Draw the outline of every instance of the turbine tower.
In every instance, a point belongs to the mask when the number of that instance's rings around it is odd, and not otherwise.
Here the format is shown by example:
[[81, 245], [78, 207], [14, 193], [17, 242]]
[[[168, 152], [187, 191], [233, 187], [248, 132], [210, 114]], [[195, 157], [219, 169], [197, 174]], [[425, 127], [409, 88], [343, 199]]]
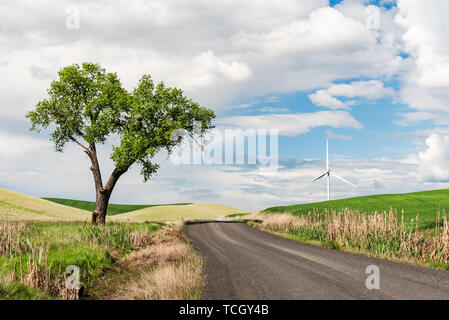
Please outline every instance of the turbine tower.
[[327, 176], [327, 199], [329, 202], [330, 198], [330, 177], [331, 175], [336, 178], [352, 186], [352, 187], [356, 187], [356, 186], [343, 178], [332, 172], [331, 171], [329, 168], [329, 162], [328, 143], [328, 138], [326, 138], [326, 172], [315, 179], [311, 182], [314, 182], [324, 177], [325, 176]]

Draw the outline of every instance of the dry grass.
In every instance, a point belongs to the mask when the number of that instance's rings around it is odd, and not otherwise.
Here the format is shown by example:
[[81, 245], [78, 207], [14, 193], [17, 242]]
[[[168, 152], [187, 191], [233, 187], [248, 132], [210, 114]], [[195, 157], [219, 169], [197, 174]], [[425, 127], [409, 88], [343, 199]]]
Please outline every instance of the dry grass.
[[[372, 254], [390, 257], [407, 258], [420, 262], [428, 262], [447, 265], [449, 261], [449, 224], [446, 216], [444, 216], [442, 225], [437, 224], [434, 230], [419, 231], [419, 216], [409, 222], [404, 222], [404, 214], [400, 216], [391, 209], [387, 212], [368, 214], [351, 210], [337, 211], [311, 212], [307, 215], [295, 216], [286, 213], [278, 214], [254, 214], [246, 216], [246, 219], [263, 221], [255, 225], [262, 229], [287, 234], [295, 235], [302, 239], [309, 240], [315, 240], [335, 248], [355, 249]], [[437, 221], [441, 220], [438, 214]]]
[[105, 299], [136, 300], [161, 300], [200, 299], [201, 297], [204, 285], [202, 275], [203, 263], [193, 250], [190, 245], [179, 236], [179, 227], [172, 228], [167, 228], [156, 237], [154, 244], [138, 252], [133, 253], [122, 259], [119, 263], [120, 267], [131, 273], [138, 274], [138, 276], [127, 280], [116, 287], [113, 293], [102, 298]]
[[90, 213], [86, 211], [69, 207], [45, 200], [38, 198], [3, 189], [0, 188], [0, 220], [10, 220], [19, 221], [23, 220], [42, 221], [84, 221], [90, 219]]
[[183, 300], [200, 299], [203, 286], [203, 281], [201, 273], [197, 271], [202, 269], [202, 261], [198, 258], [189, 258], [180, 260], [176, 262], [158, 264], [153, 270], [142, 273], [138, 280], [132, 282], [125, 286], [120, 294], [114, 298], [122, 299], [155, 300]]
[[241, 213], [246, 213], [245, 211], [227, 206], [217, 204], [195, 203], [197, 204], [181, 205], [171, 205], [152, 207], [109, 217], [110, 221], [140, 222], [147, 221], [155, 221], [172, 222], [190, 219], [216, 219], [230, 214]]
[[[91, 217], [91, 212], [63, 205], [35, 197], [0, 188], [0, 220], [19, 221], [44, 221], [48, 222], [69, 221], [90, 221]], [[149, 221], [172, 222], [179, 222], [191, 219], [216, 219], [230, 214], [241, 213], [246, 213], [246, 211], [219, 204], [196, 203], [187, 205], [171, 205], [157, 206], [111, 216], [108, 216], [107, 220], [113, 222], [142, 222]]]
[[24, 252], [24, 246], [22, 242], [23, 236], [27, 232], [27, 228], [25, 223], [20, 223], [16, 224], [12, 223], [8, 223], [7, 221], [0, 222], [0, 256], [4, 256], [8, 255], [11, 256], [16, 254], [20, 254]]
[[61, 276], [61, 271], [56, 277], [52, 277], [51, 271], [50, 271], [48, 258], [50, 245], [35, 247], [29, 242], [27, 242], [27, 255], [26, 268], [24, 273], [22, 266], [22, 259], [20, 258], [20, 263], [18, 266], [15, 262], [13, 271], [8, 278], [3, 281], [4, 283], [19, 282], [24, 284], [32, 288], [42, 290], [53, 295], [55, 297], [65, 300], [79, 300], [80, 288], [76, 289], [68, 289], [65, 284], [66, 282], [66, 275]]
[[92, 277], [98, 277], [104, 267], [112, 264], [111, 255], [120, 256], [139, 249], [145, 248], [149, 245], [160, 242], [163, 238], [162, 236], [157, 237], [153, 234], [160, 226], [153, 224], [109, 224], [104, 227], [97, 227], [85, 224], [67, 223], [43, 223], [4, 221], [0, 223], [0, 286], [4, 287], [10, 285], [14, 286], [19, 285], [44, 294], [49, 297], [63, 299], [78, 299], [83, 289], [83, 284], [79, 289], [66, 289], [66, 275], [64, 271], [67, 266], [76, 264], [82, 271], [80, 281], [88, 286]]
[[277, 215], [272, 215], [264, 217], [262, 224], [265, 227], [277, 230], [286, 233], [293, 229], [304, 227], [307, 223], [305, 220], [298, 217], [293, 216], [289, 214], [275, 214]]

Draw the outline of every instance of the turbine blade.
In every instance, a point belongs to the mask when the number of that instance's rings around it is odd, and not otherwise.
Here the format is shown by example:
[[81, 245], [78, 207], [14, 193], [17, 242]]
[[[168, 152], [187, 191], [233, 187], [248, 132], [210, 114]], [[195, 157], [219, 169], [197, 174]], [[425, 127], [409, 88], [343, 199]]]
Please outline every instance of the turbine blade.
[[312, 181], [311, 181], [302, 187], [303, 189], [307, 187], [314, 182], [320, 179], [326, 175], [327, 175], [327, 172], [325, 173]]
[[312, 182], [316, 181], [320, 179], [326, 175], [327, 175], [327, 172], [323, 174], [312, 181]]
[[335, 177], [348, 184], [354, 187], [356, 187], [356, 186], [343, 178], [332, 172], [330, 174]]

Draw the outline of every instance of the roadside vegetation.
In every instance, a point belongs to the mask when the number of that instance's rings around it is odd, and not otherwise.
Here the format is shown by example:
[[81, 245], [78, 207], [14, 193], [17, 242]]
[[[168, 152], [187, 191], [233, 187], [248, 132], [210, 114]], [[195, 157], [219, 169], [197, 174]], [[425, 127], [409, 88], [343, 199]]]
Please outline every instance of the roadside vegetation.
[[115, 299], [126, 300], [130, 299], [147, 300], [192, 300], [201, 299], [204, 288], [203, 271], [203, 261], [196, 253], [187, 240], [180, 235], [181, 225], [166, 228], [157, 233], [153, 244], [142, 250], [130, 254], [119, 260], [114, 271], [110, 272], [96, 281], [93, 292], [93, 298], [100, 299]]
[[[90, 224], [91, 216], [90, 208], [75, 208], [66, 205], [0, 188], [0, 300], [9, 299], [182, 299], [200, 299], [203, 291], [203, 262], [186, 240], [181, 237], [180, 232], [183, 220], [192, 219], [215, 219], [234, 213], [247, 214], [245, 211], [226, 206], [214, 204], [187, 204], [152, 206], [111, 216], [105, 226], [94, 226]], [[65, 273], [68, 267], [72, 265], [80, 267], [81, 290], [67, 290], [66, 281], [70, 275]], [[123, 207], [119, 209], [132, 209], [129, 207]], [[74, 200], [77, 205], [82, 203]]]
[[[176, 203], [174, 204], [169, 204], [147, 205], [111, 204], [108, 205], [108, 215], [113, 215], [125, 213], [152, 207], [171, 205], [187, 205], [191, 203]], [[70, 207], [76, 208], [87, 211], [92, 212], [95, 208], [96, 203], [94, 202], [78, 200], [58, 198], [42, 198], [42, 199], [50, 201]]]
[[439, 190], [434, 190], [402, 194], [393, 194], [375, 195], [335, 200], [313, 203], [274, 207], [264, 210], [264, 212], [290, 213], [294, 215], [304, 215], [315, 210], [322, 211], [326, 210], [331, 211], [331, 210], [340, 211], [347, 209], [368, 213], [389, 211], [390, 207], [396, 208], [399, 212], [404, 211], [404, 218], [406, 222], [416, 218], [419, 214], [419, 229], [424, 230], [430, 228], [434, 228], [436, 224], [436, 211], [444, 212], [443, 211], [449, 212], [449, 189], [441, 189]]
[[325, 211], [314, 210], [306, 214], [294, 215], [287, 213], [262, 213], [247, 215], [241, 220], [262, 230], [274, 232], [289, 238], [330, 248], [366, 254], [371, 256], [393, 260], [406, 261], [440, 269], [449, 270], [449, 228], [448, 217], [444, 212], [434, 215], [435, 223], [434, 228], [420, 229], [420, 215], [408, 221], [404, 213], [399, 214], [391, 208], [386, 212], [365, 213], [348, 209]]
[[[178, 231], [174, 227], [156, 223], [109, 223], [104, 226], [93, 226], [87, 223], [73, 222], [48, 222], [2, 221], [0, 225], [0, 299], [82, 299], [96, 296], [100, 298], [103, 296], [98, 280], [111, 274], [129, 273], [134, 278], [137, 274], [144, 278], [153, 279], [153, 283], [146, 283], [146, 293], [135, 294], [135, 298], [178, 298], [169, 292], [172, 286], [179, 286], [185, 289], [182, 298], [193, 298], [201, 296], [201, 282], [187, 283], [185, 275], [189, 274], [186, 270], [190, 270], [190, 276], [201, 278], [201, 262], [186, 243], [176, 237]], [[67, 289], [66, 282], [70, 274], [65, 273], [68, 266], [76, 266], [80, 268], [80, 289]], [[129, 262], [135, 257], [145, 256], [146, 252], [155, 261], [136, 273]], [[131, 292], [138, 292], [139, 282], [134, 279], [128, 285], [126, 281], [119, 286]], [[168, 257], [152, 253], [164, 251], [166, 244]], [[162, 276], [166, 273], [172, 284], [166, 283]], [[111, 292], [110, 287], [107, 292]]]

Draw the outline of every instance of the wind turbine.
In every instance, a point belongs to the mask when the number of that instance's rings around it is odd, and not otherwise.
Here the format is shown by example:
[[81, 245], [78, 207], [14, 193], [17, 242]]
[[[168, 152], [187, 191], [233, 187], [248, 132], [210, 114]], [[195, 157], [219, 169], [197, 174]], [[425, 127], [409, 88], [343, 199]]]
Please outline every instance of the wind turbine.
[[352, 187], [356, 187], [356, 186], [343, 178], [339, 176], [333, 172], [329, 169], [329, 163], [328, 144], [328, 138], [326, 138], [326, 172], [312, 181], [313, 182], [314, 182], [324, 177], [325, 176], [327, 176], [327, 199], [329, 202], [330, 198], [330, 177], [331, 175], [336, 178], [352, 186]]

